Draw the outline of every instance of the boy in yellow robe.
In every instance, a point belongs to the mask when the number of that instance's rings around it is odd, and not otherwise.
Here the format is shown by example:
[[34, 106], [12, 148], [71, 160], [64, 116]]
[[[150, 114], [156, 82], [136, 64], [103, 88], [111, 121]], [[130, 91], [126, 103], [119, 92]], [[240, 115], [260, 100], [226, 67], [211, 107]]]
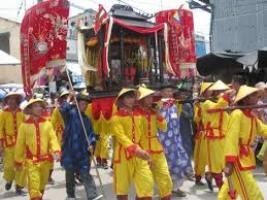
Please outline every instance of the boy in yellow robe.
[[223, 176], [222, 174], [224, 166], [223, 158], [224, 154], [223, 150], [225, 143], [225, 135], [228, 123], [229, 117], [227, 112], [225, 111], [213, 113], [209, 112], [209, 110], [214, 109], [223, 108], [228, 106], [230, 101], [230, 97], [226, 94], [222, 93], [230, 89], [230, 88], [221, 81], [219, 80], [212, 85], [208, 90], [213, 92], [213, 97], [219, 97], [216, 102], [210, 100], [206, 100], [202, 105], [202, 119], [205, 130], [205, 136], [207, 140], [207, 162], [208, 164], [209, 176], [206, 178], [211, 180], [213, 177], [217, 186], [220, 189], [223, 183]]
[[117, 102], [119, 109], [117, 113], [112, 117], [111, 122], [111, 133], [115, 136], [114, 155], [113, 161], [114, 175], [113, 174], [115, 192], [118, 200], [127, 200], [130, 186], [133, 182], [136, 190], [137, 199], [141, 200], [151, 200], [153, 192], [153, 177], [148, 164], [150, 157], [149, 153], [144, 150], [139, 146], [142, 135], [140, 128], [136, 123], [139, 118], [135, 112], [134, 107], [136, 99], [136, 90], [128, 88], [125, 88], [120, 91], [117, 98]]
[[31, 200], [41, 200], [44, 193], [45, 187], [48, 181], [49, 173], [51, 167], [51, 163], [54, 159], [59, 161], [60, 157], [60, 147], [55, 133], [51, 122], [43, 118], [42, 115], [45, 108], [45, 102], [40, 99], [31, 99], [28, 103], [25, 108], [25, 112], [31, 116], [27, 120], [22, 123], [19, 129], [17, 142], [15, 148], [15, 156], [16, 168], [19, 172], [21, 170], [21, 166], [25, 163], [25, 169], [27, 173], [28, 190]]
[[[218, 195], [219, 200], [237, 199], [238, 194], [242, 200], [263, 200], [264, 198], [255, 180], [251, 171], [256, 168], [254, 152], [252, 148], [252, 144], [254, 139], [256, 135], [267, 137], [267, 125], [264, 125], [256, 116], [251, 109], [235, 109], [231, 114], [227, 131], [226, 138], [226, 145], [224, 149], [225, 155], [225, 167], [224, 171], [226, 176], [228, 180], [224, 182], [223, 186], [220, 191]], [[256, 105], [257, 101], [257, 95], [258, 89], [244, 85], [240, 87], [240, 88], [235, 99], [234, 103], [241, 106], [246, 105]], [[232, 184], [231, 188], [229, 188], [229, 182]]]
[[19, 108], [19, 104], [22, 98], [22, 96], [17, 93], [12, 92], [7, 94], [3, 101], [7, 104], [7, 106], [1, 114], [0, 119], [0, 152], [3, 148], [3, 157], [4, 175], [4, 179], [7, 181], [5, 187], [6, 190], [10, 190], [14, 180], [16, 184], [16, 193], [20, 195], [24, 195], [23, 189], [25, 182], [25, 174], [23, 170], [19, 171], [15, 171], [14, 153], [15, 155], [15, 146], [17, 139], [17, 135], [20, 124], [24, 121], [25, 117], [23, 113]]
[[159, 140], [158, 135], [157, 137], [158, 130], [166, 131], [167, 127], [167, 123], [165, 119], [161, 115], [160, 113], [155, 111], [152, 107], [153, 103], [153, 95], [155, 91], [140, 86], [138, 90], [140, 95], [138, 99], [139, 101], [139, 106], [136, 112], [142, 116], [142, 120], [139, 120], [142, 132], [144, 133], [140, 142], [140, 146], [145, 150], [150, 153], [151, 157], [151, 170], [155, 181], [158, 187], [161, 199], [162, 200], [170, 200], [171, 198], [172, 190], [173, 186], [168, 167], [167, 161], [165, 156], [163, 147]]

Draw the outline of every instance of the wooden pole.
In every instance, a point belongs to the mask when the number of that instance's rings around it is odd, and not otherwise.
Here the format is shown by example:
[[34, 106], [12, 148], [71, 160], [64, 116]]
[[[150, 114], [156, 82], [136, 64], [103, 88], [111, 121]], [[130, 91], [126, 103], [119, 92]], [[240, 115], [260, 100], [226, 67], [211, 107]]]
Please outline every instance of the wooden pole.
[[124, 40], [123, 42], [124, 38], [124, 32], [122, 26], [120, 29], [120, 50], [121, 66], [121, 81], [122, 85], [125, 79], [125, 73], [124, 75], [125, 68], [124, 53]]
[[266, 108], [267, 106], [267, 104], [262, 104], [260, 105], [255, 105], [239, 106], [231, 106], [223, 108], [213, 109], [208, 109], [207, 112], [209, 113], [213, 113], [227, 111], [232, 111], [238, 109], [242, 110], [247, 109], [253, 109]]
[[[100, 189], [102, 194], [98, 196], [95, 198], [93, 199], [95, 200], [103, 198], [106, 199], [104, 191], [103, 185], [98, 168], [97, 167], [96, 160], [95, 160], [93, 152], [90, 152], [92, 156], [92, 160], [95, 167], [95, 168], [99, 182], [100, 186]], [[88, 136], [87, 133], [84, 122], [80, 109], [78, 105], [78, 102], [76, 96], [74, 96], [74, 99], [76, 107], [78, 111], [79, 118], [81, 122], [82, 127], [88, 146], [90, 145], [90, 141]], [[74, 91], [73, 84], [72, 84], [68, 69], [66, 67], [66, 71], [71, 90]]]
[[156, 32], [154, 33], [155, 45], [155, 53], [154, 51], [155, 57], [155, 69], [156, 81], [159, 81], [159, 73], [158, 75], [159, 69], [159, 58], [158, 43], [158, 33]]

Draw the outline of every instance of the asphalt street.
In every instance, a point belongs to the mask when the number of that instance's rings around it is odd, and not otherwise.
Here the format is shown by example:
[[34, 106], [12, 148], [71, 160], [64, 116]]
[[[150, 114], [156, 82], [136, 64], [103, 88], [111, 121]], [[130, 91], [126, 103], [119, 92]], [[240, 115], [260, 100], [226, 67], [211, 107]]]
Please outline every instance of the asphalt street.
[[[47, 185], [46, 190], [44, 197], [44, 200], [63, 200], [66, 198], [65, 185], [64, 174], [64, 170], [60, 168], [60, 167], [57, 163], [55, 169], [53, 176], [55, 180], [55, 185]], [[176, 200], [180, 199], [191, 200], [215, 200], [217, 195], [217, 189], [213, 192], [209, 191], [206, 186], [196, 187], [192, 181], [186, 181], [184, 184], [182, 189], [188, 193], [187, 197], [183, 198], [173, 197], [172, 199]], [[106, 200], [114, 200], [116, 199], [113, 192], [112, 181], [112, 169], [105, 170], [100, 168], [101, 178], [103, 182]], [[14, 191], [14, 187], [8, 192], [4, 191], [4, 186], [5, 182], [2, 178], [2, 174], [1, 172], [0, 187], [0, 200], [28, 200], [29, 198], [28, 196], [22, 197], [16, 195]], [[258, 168], [254, 173], [260, 187], [263, 193], [265, 198], [267, 199], [267, 192], [266, 188], [267, 184], [267, 177], [263, 173], [261, 168]], [[85, 193], [82, 185], [77, 185], [76, 189], [77, 200], [85, 200]], [[92, 168], [92, 173], [98, 186], [100, 185], [97, 179], [95, 170], [96, 169]], [[133, 189], [131, 193], [129, 200], [130, 199], [134, 200], [134, 194]], [[154, 199], [159, 199], [156, 194]]]

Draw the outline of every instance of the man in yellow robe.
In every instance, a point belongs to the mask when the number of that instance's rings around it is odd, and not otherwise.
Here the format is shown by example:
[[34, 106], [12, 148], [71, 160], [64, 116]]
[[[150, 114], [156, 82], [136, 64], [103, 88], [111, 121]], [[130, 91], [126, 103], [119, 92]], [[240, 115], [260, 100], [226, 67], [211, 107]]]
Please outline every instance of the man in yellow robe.
[[226, 84], [219, 80], [212, 85], [208, 90], [213, 92], [213, 97], [218, 97], [217, 101], [206, 100], [202, 105], [202, 119], [205, 130], [205, 136], [207, 140], [207, 159], [209, 175], [207, 178], [209, 179], [214, 178], [216, 184], [218, 188], [221, 188], [223, 181], [223, 176], [222, 174], [224, 166], [223, 158], [224, 156], [225, 135], [228, 123], [229, 117], [227, 111], [215, 112], [209, 112], [209, 110], [223, 108], [228, 106], [230, 101], [230, 97], [224, 92], [230, 89]]
[[[204, 128], [202, 120], [202, 107], [201, 109], [202, 102], [199, 102], [194, 105], [194, 121], [196, 125], [195, 143], [194, 150], [194, 155], [193, 159], [194, 161], [195, 181], [196, 185], [204, 185], [204, 183], [200, 181], [202, 177], [205, 173], [205, 168], [207, 164], [207, 142], [206, 140]], [[200, 98], [207, 98], [209, 97], [208, 88], [214, 83], [210, 82], [203, 82], [201, 85], [200, 92], [199, 94]]]
[[140, 95], [138, 99], [140, 105], [137, 109], [137, 114], [139, 114], [143, 117], [138, 121], [142, 132], [144, 133], [140, 141], [140, 146], [145, 150], [150, 153], [151, 159], [151, 169], [152, 173], [160, 194], [161, 200], [170, 200], [171, 198], [172, 190], [173, 186], [168, 167], [167, 161], [165, 156], [163, 147], [159, 140], [158, 135], [157, 137], [158, 130], [166, 131], [167, 127], [167, 123], [165, 119], [161, 115], [160, 113], [155, 111], [152, 107], [153, 103], [153, 94], [156, 92], [147, 88], [141, 87], [138, 90]]
[[113, 165], [114, 175], [113, 174], [115, 192], [118, 200], [127, 200], [130, 186], [133, 183], [136, 189], [137, 199], [148, 200], [152, 200], [153, 188], [153, 177], [149, 167], [148, 161], [151, 159], [149, 153], [144, 150], [139, 146], [142, 135], [140, 128], [136, 123], [139, 119], [139, 118], [134, 111], [134, 107], [136, 99], [136, 93], [135, 89], [125, 88], [120, 91], [117, 98], [117, 102], [119, 109], [117, 113], [112, 117], [111, 124], [111, 132], [115, 137]]
[[[256, 116], [251, 109], [235, 109], [231, 114], [227, 131], [226, 138], [226, 144], [224, 149], [225, 159], [225, 167], [224, 171], [228, 181], [225, 181], [218, 195], [218, 200], [226, 200], [237, 199], [239, 195], [242, 200], [263, 200], [264, 198], [255, 180], [251, 171], [256, 168], [255, 160], [255, 156], [252, 147], [253, 140], [254, 140], [256, 135], [267, 137], [267, 125], [264, 125]], [[240, 88], [235, 99], [234, 103], [241, 106], [248, 105], [256, 105], [257, 101], [257, 95], [258, 89], [244, 85], [240, 87]]]
[[3, 157], [4, 175], [4, 179], [7, 181], [5, 187], [6, 190], [10, 190], [14, 180], [16, 184], [16, 193], [20, 195], [24, 195], [23, 188], [25, 184], [25, 174], [23, 170], [19, 171], [16, 171], [14, 165], [15, 143], [16, 145], [18, 131], [20, 124], [24, 121], [25, 117], [22, 111], [20, 110], [19, 105], [21, 101], [22, 97], [19, 93], [10, 92], [12, 93], [7, 94], [4, 101], [7, 106], [0, 115], [0, 152], [3, 148]]

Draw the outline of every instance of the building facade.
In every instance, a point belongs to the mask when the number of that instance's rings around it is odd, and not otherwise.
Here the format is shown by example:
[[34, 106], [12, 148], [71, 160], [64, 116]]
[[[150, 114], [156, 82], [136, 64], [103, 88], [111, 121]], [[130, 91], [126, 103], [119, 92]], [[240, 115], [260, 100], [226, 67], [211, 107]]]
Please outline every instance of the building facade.
[[[0, 18], [0, 49], [10, 55], [20, 60], [20, 23], [1, 17]], [[0, 78], [0, 84], [11, 83], [22, 83], [21, 69], [21, 65], [0, 65], [0, 71], [1, 69]]]
[[74, 62], [78, 62], [78, 50], [77, 46], [78, 30], [79, 27], [85, 27], [83, 26], [89, 27], [93, 25], [96, 13], [96, 11], [92, 9], [88, 9], [84, 11], [84, 12], [70, 18], [69, 19], [68, 25], [69, 25], [67, 40], [67, 61]]
[[211, 52], [217, 52], [228, 51], [235, 52], [246, 53], [261, 49], [267, 46], [267, 24], [266, 20], [267, 16], [267, 1], [259, 0], [227, 0], [227, 2], [220, 0], [211, 0], [209, 1], [213, 6], [213, 14], [211, 24], [212, 28], [211, 39]]

